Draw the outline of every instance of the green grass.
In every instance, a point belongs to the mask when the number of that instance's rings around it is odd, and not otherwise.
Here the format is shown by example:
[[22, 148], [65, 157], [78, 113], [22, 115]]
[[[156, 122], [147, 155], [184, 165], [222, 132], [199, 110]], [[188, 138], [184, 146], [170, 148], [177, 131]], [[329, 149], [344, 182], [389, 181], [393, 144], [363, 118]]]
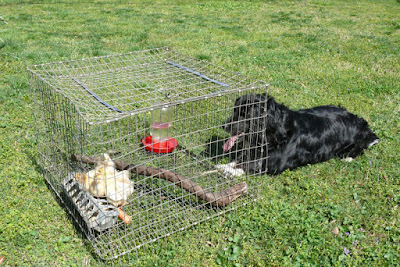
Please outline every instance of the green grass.
[[[169, 46], [181, 53], [195, 57], [270, 83], [270, 93], [278, 100], [294, 108], [323, 104], [338, 104], [367, 119], [382, 141], [351, 164], [336, 159], [312, 166], [308, 166], [273, 177], [265, 177], [266, 184], [262, 191], [263, 200], [228, 215], [222, 220], [213, 220], [155, 243], [145, 251], [139, 250], [136, 263], [147, 266], [234, 265], [238, 266], [293, 265], [349, 265], [370, 266], [395, 265], [400, 259], [400, 207], [399, 165], [400, 93], [400, 2], [395, 0], [381, 1], [177, 1], [173, 4], [168, 1], [45, 1], [0, 0], [0, 200], [0, 255], [6, 256], [5, 265], [98, 265], [102, 263], [92, 252], [91, 244], [79, 235], [63, 208], [59, 206], [46, 185], [34, 162], [36, 147], [33, 136], [27, 65], [121, 53], [164, 46]], [[335, 226], [340, 230], [337, 236], [331, 232]]]

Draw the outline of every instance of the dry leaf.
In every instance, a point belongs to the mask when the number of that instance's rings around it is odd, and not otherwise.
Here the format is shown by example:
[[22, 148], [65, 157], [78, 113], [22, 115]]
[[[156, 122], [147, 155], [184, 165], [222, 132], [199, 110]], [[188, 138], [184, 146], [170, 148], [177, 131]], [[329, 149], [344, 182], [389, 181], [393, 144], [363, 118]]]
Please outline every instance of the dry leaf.
[[338, 235], [339, 234], [339, 230], [338, 227], [335, 226], [332, 231], [333, 234]]

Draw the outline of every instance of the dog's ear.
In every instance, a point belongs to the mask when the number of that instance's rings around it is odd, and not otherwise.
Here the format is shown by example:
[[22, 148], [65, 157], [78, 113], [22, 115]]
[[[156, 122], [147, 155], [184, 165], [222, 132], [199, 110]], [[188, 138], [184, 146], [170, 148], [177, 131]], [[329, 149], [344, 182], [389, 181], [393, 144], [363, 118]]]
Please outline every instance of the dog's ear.
[[276, 103], [273, 98], [269, 98], [267, 103], [268, 107], [268, 113], [266, 117], [266, 134], [268, 137], [268, 142], [272, 144], [281, 144], [286, 142], [288, 134], [287, 130], [284, 124], [287, 115], [285, 111], [280, 104]]
[[283, 127], [282, 122], [280, 119], [275, 116], [271, 115], [273, 114], [268, 114], [267, 118], [267, 122], [266, 133], [270, 140], [269, 141], [277, 144], [281, 144], [282, 143], [286, 140], [287, 136], [287, 131], [285, 127]]
[[274, 140], [278, 144], [282, 144], [286, 142], [287, 142], [287, 138], [288, 134], [286, 128], [282, 127], [278, 127], [276, 133], [275, 131]]
[[252, 103], [247, 110], [249, 118], [251, 118], [251, 120], [249, 120], [249, 129], [251, 133], [257, 133], [257, 138], [256, 142], [259, 144], [266, 144], [267, 142], [267, 138], [265, 134], [265, 130], [267, 119], [267, 109], [266, 100], [265, 96], [264, 96], [260, 94], [256, 94], [258, 95], [253, 95], [251, 103]]

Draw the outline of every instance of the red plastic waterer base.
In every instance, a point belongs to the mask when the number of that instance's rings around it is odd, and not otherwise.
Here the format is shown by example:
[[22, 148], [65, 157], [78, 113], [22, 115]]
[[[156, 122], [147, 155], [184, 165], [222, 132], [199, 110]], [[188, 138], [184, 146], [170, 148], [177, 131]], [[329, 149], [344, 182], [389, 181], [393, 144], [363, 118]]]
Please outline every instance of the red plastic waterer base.
[[169, 153], [173, 151], [178, 144], [178, 142], [174, 139], [170, 137], [169, 138], [167, 141], [161, 141], [163, 142], [155, 141], [153, 142], [152, 136], [148, 136], [141, 140], [144, 145], [146, 150], [156, 153]]

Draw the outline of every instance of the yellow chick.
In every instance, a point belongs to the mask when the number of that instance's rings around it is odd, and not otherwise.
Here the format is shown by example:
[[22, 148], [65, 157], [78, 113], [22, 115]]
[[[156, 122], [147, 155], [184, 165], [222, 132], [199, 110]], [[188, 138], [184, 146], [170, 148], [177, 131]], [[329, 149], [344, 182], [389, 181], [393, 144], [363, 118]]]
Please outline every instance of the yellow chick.
[[130, 172], [126, 170], [119, 172], [115, 167], [115, 163], [111, 159], [108, 154], [103, 154], [103, 160], [97, 163], [95, 169], [90, 171], [86, 173], [80, 173], [75, 176], [75, 179], [79, 182], [84, 185], [85, 189], [95, 196], [100, 197], [107, 197], [107, 200], [112, 204], [118, 207], [127, 203], [127, 200], [134, 191], [134, 183], [130, 179]]
[[94, 195], [97, 196], [104, 196], [104, 192], [102, 195], [101, 193], [91, 192], [91, 188], [93, 188], [94, 185], [95, 187], [95, 174], [96, 176], [95, 170], [92, 170], [86, 173], [77, 173], [75, 176], [75, 180], [84, 186], [85, 190], [90, 192]]

